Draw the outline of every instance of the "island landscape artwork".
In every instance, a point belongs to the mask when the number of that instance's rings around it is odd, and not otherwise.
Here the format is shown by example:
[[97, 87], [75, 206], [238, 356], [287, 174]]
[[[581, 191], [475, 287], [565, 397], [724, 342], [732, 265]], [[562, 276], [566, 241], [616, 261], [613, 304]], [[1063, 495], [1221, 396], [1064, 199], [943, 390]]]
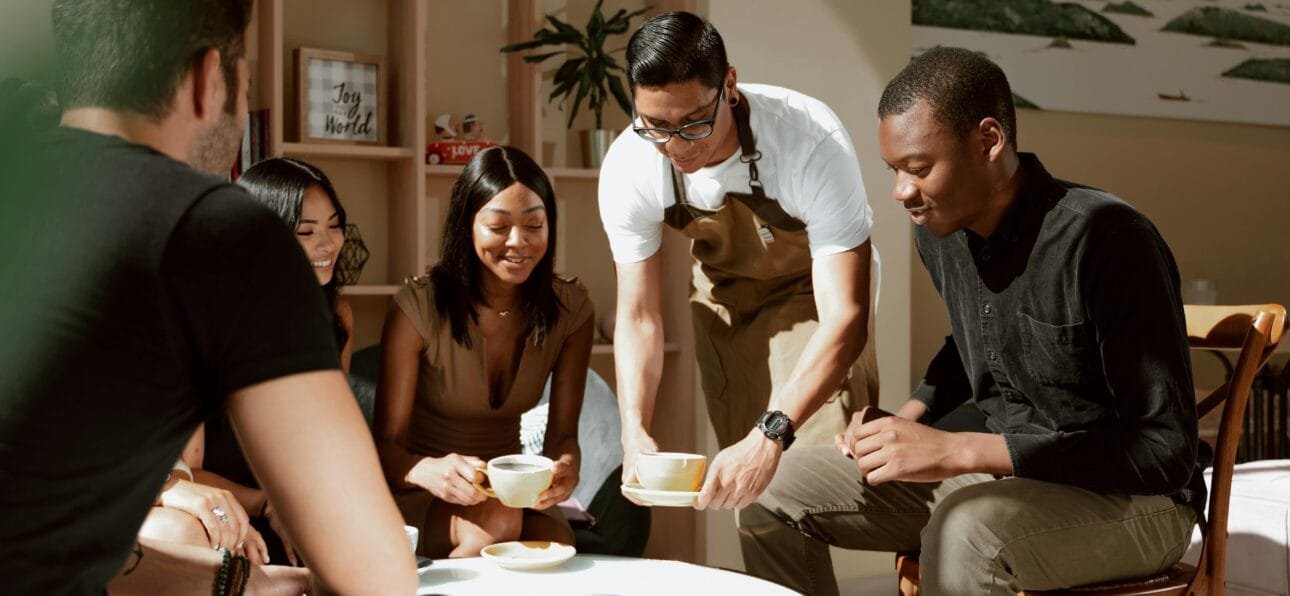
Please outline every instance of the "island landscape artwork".
[[1005, 69], [1020, 107], [1051, 110], [1290, 126], [1290, 0], [1084, 0], [1061, 2], [1050, 0], [912, 0], [913, 54], [938, 45], [965, 47], [985, 54]]

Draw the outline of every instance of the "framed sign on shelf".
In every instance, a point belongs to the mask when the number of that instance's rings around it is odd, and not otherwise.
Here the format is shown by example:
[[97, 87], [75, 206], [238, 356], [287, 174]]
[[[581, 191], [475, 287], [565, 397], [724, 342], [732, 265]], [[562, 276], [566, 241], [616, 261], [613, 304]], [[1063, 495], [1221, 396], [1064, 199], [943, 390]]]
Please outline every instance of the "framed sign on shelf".
[[387, 112], [386, 65], [384, 57], [302, 47], [294, 50], [297, 106], [300, 137], [300, 142], [386, 145]]

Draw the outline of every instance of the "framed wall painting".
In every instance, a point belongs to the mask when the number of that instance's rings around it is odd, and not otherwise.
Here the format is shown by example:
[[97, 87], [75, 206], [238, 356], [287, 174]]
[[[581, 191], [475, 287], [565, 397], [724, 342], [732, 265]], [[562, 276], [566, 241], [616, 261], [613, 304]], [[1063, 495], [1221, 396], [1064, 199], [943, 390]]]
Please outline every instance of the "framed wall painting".
[[299, 122], [300, 141], [306, 143], [328, 143], [385, 145], [387, 137], [387, 86], [386, 65], [384, 57], [303, 47], [294, 50], [297, 107]]
[[1047, 110], [1290, 126], [1290, 0], [912, 0], [912, 50], [915, 55], [937, 45], [963, 47], [985, 54], [1001, 66], [1010, 80], [1018, 107]]

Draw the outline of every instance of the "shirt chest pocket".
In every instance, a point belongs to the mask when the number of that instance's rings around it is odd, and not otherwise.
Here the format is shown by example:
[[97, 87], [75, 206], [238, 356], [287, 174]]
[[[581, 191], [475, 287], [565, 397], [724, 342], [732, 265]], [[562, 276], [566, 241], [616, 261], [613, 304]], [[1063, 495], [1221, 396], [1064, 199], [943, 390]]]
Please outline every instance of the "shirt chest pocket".
[[1088, 330], [1085, 323], [1053, 324], [1038, 320], [1024, 313], [1019, 313], [1023, 352], [1027, 368], [1041, 384], [1055, 386], [1079, 386], [1086, 382], [1094, 370], [1091, 362], [1092, 350], [1089, 346]]

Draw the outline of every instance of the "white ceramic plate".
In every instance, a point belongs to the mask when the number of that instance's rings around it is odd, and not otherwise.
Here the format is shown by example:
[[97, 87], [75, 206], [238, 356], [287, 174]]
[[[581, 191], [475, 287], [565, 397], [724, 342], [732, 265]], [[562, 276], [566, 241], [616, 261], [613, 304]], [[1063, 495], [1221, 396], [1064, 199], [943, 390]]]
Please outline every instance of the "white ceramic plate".
[[503, 568], [513, 570], [535, 570], [556, 566], [572, 558], [576, 553], [576, 549], [572, 546], [554, 542], [540, 541], [515, 541], [491, 545], [482, 549], [481, 554], [484, 558]]
[[695, 504], [700, 493], [698, 492], [653, 490], [644, 488], [637, 483], [622, 484], [621, 493], [645, 505], [656, 506], [689, 507]]

